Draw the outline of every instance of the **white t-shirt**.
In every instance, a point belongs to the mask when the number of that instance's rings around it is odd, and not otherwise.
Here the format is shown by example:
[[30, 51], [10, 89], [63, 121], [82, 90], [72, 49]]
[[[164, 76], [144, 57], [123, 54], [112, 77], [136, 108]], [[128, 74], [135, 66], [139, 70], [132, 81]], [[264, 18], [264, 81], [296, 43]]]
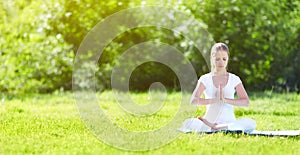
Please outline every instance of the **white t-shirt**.
[[[204, 118], [208, 120], [210, 122], [221, 124], [225, 123], [229, 123], [236, 120], [233, 109], [233, 105], [232, 105], [225, 103], [217, 103], [213, 104], [210, 104], [206, 106], [206, 114], [205, 112]], [[201, 76], [198, 82], [201, 82], [205, 87], [204, 94], [206, 99], [209, 99], [216, 98], [218, 88], [213, 84], [212, 73], [208, 73], [206, 74]], [[224, 98], [234, 99], [234, 95], [236, 91], [235, 88], [238, 84], [242, 83], [242, 82], [239, 77], [229, 72], [229, 76], [227, 84], [224, 86], [223, 91]]]

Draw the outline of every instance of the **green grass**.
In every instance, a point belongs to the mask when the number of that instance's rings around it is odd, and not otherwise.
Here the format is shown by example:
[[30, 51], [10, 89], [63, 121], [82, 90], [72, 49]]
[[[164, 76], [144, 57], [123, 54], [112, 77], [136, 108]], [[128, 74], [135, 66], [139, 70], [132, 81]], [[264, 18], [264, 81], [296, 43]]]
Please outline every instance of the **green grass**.
[[[232, 134], [216, 133], [218, 134], [181, 134], [174, 140], [168, 144], [156, 149], [142, 152], [124, 151], [105, 144], [90, 132], [82, 121], [72, 94], [66, 93], [61, 94], [45, 95], [32, 94], [30, 95], [2, 95], [0, 99], [0, 154], [138, 154], [244, 154], [300, 154], [300, 137], [262, 137]], [[235, 108], [236, 117], [249, 117], [256, 120], [257, 124], [257, 130], [296, 130], [300, 129], [300, 95], [294, 94], [272, 94], [267, 93], [250, 93], [251, 102], [251, 106], [247, 108]], [[179, 108], [178, 103], [181, 99], [181, 93], [174, 92], [167, 95], [165, 104], [154, 114], [141, 117], [126, 113], [119, 105], [115, 104], [112, 92], [104, 92], [97, 96], [99, 101], [100, 107], [104, 110], [105, 114], [119, 126], [130, 131], [146, 131], [155, 130], [166, 124], [176, 113]], [[131, 98], [139, 104], [146, 105], [149, 103], [148, 93], [133, 93]], [[205, 111], [205, 107], [197, 107], [193, 116], [203, 115]]]

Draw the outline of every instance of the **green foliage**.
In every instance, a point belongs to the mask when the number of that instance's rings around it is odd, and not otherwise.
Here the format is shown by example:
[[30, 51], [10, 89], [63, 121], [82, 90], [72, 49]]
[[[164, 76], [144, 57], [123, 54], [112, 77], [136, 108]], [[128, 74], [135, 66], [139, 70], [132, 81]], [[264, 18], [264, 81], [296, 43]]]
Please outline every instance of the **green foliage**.
[[65, 88], [70, 89], [71, 87], [70, 83], [72, 68], [71, 69], [74, 55], [71, 49], [72, 45], [65, 42], [65, 41], [59, 33], [51, 35], [47, 34], [47, 30], [50, 29], [49, 21], [55, 18], [55, 14], [60, 8], [58, 3], [41, 1], [16, 1], [6, 3], [12, 7], [8, 8], [4, 5], [2, 6], [7, 14], [7, 18], [4, 23], [0, 25], [0, 29], [5, 38], [1, 40], [1, 69], [0, 76], [1, 80], [0, 85], [0, 90], [3, 91], [38, 92], [45, 92], [52, 91], [56, 89]]
[[[279, 1], [275, 0], [269, 1], [256, 1], [258, 0], [243, 1], [239, 0], [225, 1], [209, 0], [211, 1], [205, 1], [200, 5], [196, 6], [192, 5], [191, 8], [196, 16], [203, 20], [208, 26], [208, 30], [213, 34], [214, 38], [217, 42], [224, 42], [228, 44], [231, 50], [231, 58], [229, 68], [232, 72], [239, 74], [248, 88], [257, 90], [258, 89], [269, 89], [274, 85], [278, 84], [276, 80], [282, 78], [287, 81], [287, 76], [293, 74], [292, 70], [288, 71], [290, 59], [288, 56], [295, 51], [295, 48], [299, 47], [299, 43], [296, 43], [300, 24], [296, 22], [297, 19], [299, 23], [299, 3], [294, 1], [293, 2], [284, 0]], [[291, 86], [297, 82], [295, 81], [289, 81]]]
[[[300, 5], [299, 1], [281, 0], [260, 1], [256, 0], [245, 1], [239, 0], [222, 1], [216, 0], [172, 1], [141, 1], [134, 1], [72, 0], [51, 0], [47, 1], [39, 0], [32, 1], [22, 0], [0, 1], [0, 79], [0, 91], [15, 92], [51, 92], [57, 90], [70, 90], [72, 86], [73, 61], [77, 50], [85, 36], [98, 22], [123, 9], [144, 5], [150, 5], [165, 6], [182, 11], [191, 17], [195, 17], [206, 25], [208, 31], [217, 42], [224, 42], [229, 45], [231, 54], [229, 65], [229, 70], [242, 78], [247, 89], [254, 90], [262, 90], [267, 89], [299, 91], [300, 86], [298, 62], [300, 58], [299, 52], [300, 26]], [[98, 63], [95, 75], [98, 84], [97, 89], [110, 88], [110, 77], [112, 69], [118, 64], [118, 56], [132, 46], [147, 41], [162, 42], [176, 47], [190, 60], [199, 76], [204, 73], [209, 71], [209, 66], [206, 65], [204, 58], [195, 47], [195, 43], [191, 45], [184, 35], [179, 35], [165, 29], [154, 27], [132, 29], [118, 36], [105, 48], [103, 55]], [[171, 70], [150, 63], [141, 66], [135, 70], [130, 86], [134, 90], [147, 90], [152, 81], [160, 81], [169, 89], [178, 90], [180, 86], [174, 74]], [[151, 18], [151, 13], [142, 18]], [[142, 86], [139, 81], [148, 81]]]

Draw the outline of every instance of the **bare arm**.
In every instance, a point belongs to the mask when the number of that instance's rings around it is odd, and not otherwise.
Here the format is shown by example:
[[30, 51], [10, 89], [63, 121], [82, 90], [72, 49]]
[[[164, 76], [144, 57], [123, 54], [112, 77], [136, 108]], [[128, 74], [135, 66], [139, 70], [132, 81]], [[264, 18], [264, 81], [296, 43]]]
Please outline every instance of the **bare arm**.
[[199, 121], [200, 120], [205, 124], [210, 127], [211, 127], [212, 130], [227, 129], [228, 128], [228, 124], [220, 124], [208, 122], [207, 120], [201, 117], [198, 117]]
[[199, 82], [198, 82], [197, 86], [194, 91], [191, 98], [190, 104], [195, 106], [206, 105], [219, 102], [221, 100], [216, 99], [218, 98], [212, 99], [205, 99], [201, 98], [202, 95], [205, 89], [205, 87], [203, 83]]
[[242, 83], [241, 83], [236, 86], [236, 90], [238, 97], [238, 99], [232, 99], [224, 98], [223, 101], [229, 104], [236, 106], [247, 106], [245, 107], [249, 106], [249, 99], [246, 91]]

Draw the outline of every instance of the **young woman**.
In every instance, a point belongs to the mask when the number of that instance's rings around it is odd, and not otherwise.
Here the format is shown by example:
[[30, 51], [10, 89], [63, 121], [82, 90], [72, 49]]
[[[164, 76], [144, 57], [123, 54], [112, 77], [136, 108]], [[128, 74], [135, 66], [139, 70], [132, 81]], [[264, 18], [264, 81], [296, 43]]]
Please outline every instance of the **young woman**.
[[[191, 101], [191, 105], [197, 106], [206, 105], [206, 112], [203, 117], [195, 118], [190, 118], [186, 120], [181, 128], [178, 129], [181, 131], [208, 132], [216, 130], [239, 130], [250, 131], [255, 129], [256, 125], [255, 121], [248, 118], [244, 118], [236, 120], [234, 113], [233, 106], [249, 106], [249, 98], [239, 77], [231, 73], [227, 72], [227, 67], [229, 56], [229, 50], [227, 46], [223, 43], [216, 43], [211, 50], [211, 55], [210, 59], [211, 63], [211, 72], [201, 76], [195, 89], [192, 95]], [[233, 98], [236, 92], [238, 97], [237, 99]], [[201, 98], [204, 93], [205, 98]]]

